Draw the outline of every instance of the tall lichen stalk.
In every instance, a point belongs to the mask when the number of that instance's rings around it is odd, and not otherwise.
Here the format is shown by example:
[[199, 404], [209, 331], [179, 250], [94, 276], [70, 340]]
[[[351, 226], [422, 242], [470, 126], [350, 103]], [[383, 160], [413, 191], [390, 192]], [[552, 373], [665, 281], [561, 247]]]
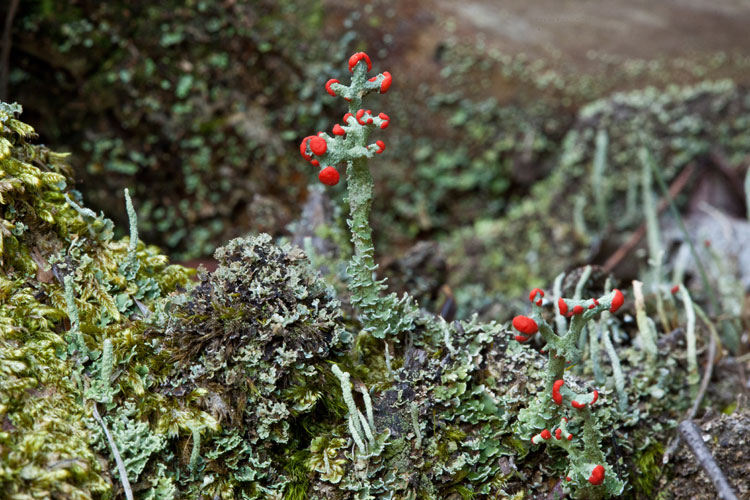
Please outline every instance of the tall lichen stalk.
[[371, 313], [376, 311], [378, 302], [368, 303], [366, 299], [378, 296], [385, 287], [383, 283], [373, 278], [377, 266], [374, 259], [374, 247], [372, 239], [372, 232], [369, 222], [373, 189], [373, 181], [366, 159], [357, 159], [348, 162], [347, 170], [348, 200], [350, 208], [350, 217], [348, 221], [352, 236], [351, 240], [354, 247], [354, 252], [348, 271], [350, 275], [349, 288], [353, 295], [354, 304]]
[[337, 185], [340, 176], [334, 165], [345, 163], [347, 167], [347, 186], [350, 215], [348, 220], [354, 251], [348, 270], [349, 281], [348, 287], [352, 295], [352, 304], [359, 308], [360, 316], [365, 331], [377, 338], [395, 337], [411, 328], [411, 322], [416, 309], [408, 295], [400, 299], [394, 294], [383, 296], [384, 280], [377, 280], [375, 273], [377, 268], [369, 219], [373, 195], [373, 181], [368, 164], [368, 159], [384, 151], [385, 143], [379, 140], [372, 144], [367, 143], [373, 128], [386, 129], [391, 119], [384, 113], [375, 114], [362, 108], [362, 101], [367, 94], [376, 91], [382, 94], [389, 90], [392, 79], [390, 73], [385, 72], [367, 80], [366, 75], [372, 66], [368, 56], [360, 52], [349, 58], [349, 69], [352, 74], [350, 86], [343, 85], [334, 78], [326, 82], [326, 90], [330, 95], [343, 97], [348, 103], [349, 111], [344, 117], [342, 125], [335, 124], [330, 135], [323, 132], [305, 138], [300, 145], [301, 155], [315, 166], [320, 168], [319, 180], [328, 185]]
[[[518, 316], [513, 319], [513, 326], [519, 333], [514, 340], [523, 343], [530, 341], [535, 334], [539, 333], [545, 341], [548, 358], [543, 391], [519, 414], [517, 430], [524, 437], [532, 433], [531, 441], [534, 445], [544, 443], [560, 447], [568, 453], [570, 464], [566, 482], [570, 482], [578, 488], [578, 492], [592, 498], [616, 495], [622, 492], [624, 483], [614, 475], [600, 446], [602, 436], [596, 424], [597, 420], [592, 411], [599, 398], [597, 389], [585, 394], [579, 394], [570, 388], [570, 382], [565, 380], [566, 368], [581, 361], [580, 341], [587, 323], [602, 313], [614, 313], [623, 305], [624, 299], [623, 293], [616, 289], [598, 298], [584, 299], [568, 299], [560, 297], [556, 303], [559, 316], [570, 319], [569, 325], [560, 321], [557, 334], [543, 316], [543, 291], [537, 288], [531, 291], [529, 297], [532, 304], [531, 316]], [[579, 425], [582, 433], [582, 447], [568, 428], [569, 419], [573, 425]]]

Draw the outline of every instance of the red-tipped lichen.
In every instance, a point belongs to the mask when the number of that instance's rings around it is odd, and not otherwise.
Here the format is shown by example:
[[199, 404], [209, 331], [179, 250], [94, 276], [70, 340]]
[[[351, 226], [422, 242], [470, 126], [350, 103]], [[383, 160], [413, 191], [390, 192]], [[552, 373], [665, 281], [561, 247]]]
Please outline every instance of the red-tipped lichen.
[[369, 57], [365, 52], [359, 52], [352, 55], [349, 60], [348, 65], [349, 63], [349, 71], [352, 72], [358, 63], [363, 60], [367, 63], [367, 71], [371, 71], [372, 67], [371, 61]]
[[326, 153], [327, 149], [327, 143], [322, 137], [314, 136], [309, 139], [309, 143], [310, 149], [314, 155], [320, 156]]
[[526, 316], [517, 316], [512, 320], [513, 327], [522, 333], [528, 336], [532, 335], [538, 332], [539, 327], [537, 323], [533, 319]]
[[612, 300], [610, 308], [610, 313], [614, 313], [623, 305], [624, 301], [624, 297], [622, 293], [618, 288], [614, 290], [615, 294]]
[[538, 294], [540, 298], [541, 298], [545, 296], [545, 295], [544, 291], [539, 288], [535, 288], [530, 292], [529, 297], [530, 302], [534, 302], [537, 297]]
[[382, 94], [386, 93], [389, 89], [392, 83], [392, 78], [391, 74], [387, 71], [386, 71], [382, 73], [384, 77], [379, 91]]
[[328, 166], [320, 170], [318, 177], [320, 181], [324, 184], [331, 186], [335, 185], [339, 182], [340, 176], [338, 171], [334, 167]]
[[588, 480], [592, 485], [599, 485], [603, 483], [605, 474], [605, 468], [601, 465], [596, 465], [593, 470]]
[[560, 390], [564, 384], [564, 379], [559, 379], [554, 382], [553, 386], [552, 397], [555, 404], [560, 405], [562, 404], [562, 396]]
[[330, 86], [335, 83], [340, 83], [339, 80], [335, 79], [330, 79], [326, 82], [325, 87], [327, 93], [334, 97], [337, 95]]
[[308, 136], [303, 139], [303, 140], [300, 145], [300, 152], [304, 159], [308, 160], [308, 161], [312, 159], [311, 155], [307, 153], [307, 146], [309, 141], [312, 137], [313, 136]]

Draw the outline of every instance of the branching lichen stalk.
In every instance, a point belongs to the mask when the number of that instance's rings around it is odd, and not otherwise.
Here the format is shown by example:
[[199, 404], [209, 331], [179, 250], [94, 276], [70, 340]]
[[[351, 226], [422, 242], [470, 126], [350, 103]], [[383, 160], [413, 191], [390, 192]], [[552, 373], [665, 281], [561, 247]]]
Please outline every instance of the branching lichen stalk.
[[375, 128], [386, 129], [391, 119], [384, 113], [375, 114], [361, 107], [363, 98], [370, 92], [385, 93], [390, 87], [392, 79], [390, 73], [384, 72], [368, 80], [365, 75], [371, 68], [371, 62], [366, 54], [359, 52], [349, 59], [349, 69], [352, 74], [350, 86], [346, 86], [333, 78], [326, 83], [326, 91], [333, 96], [343, 97], [349, 104], [349, 112], [344, 116], [343, 125], [337, 124], [332, 129], [332, 135], [323, 132], [305, 138], [300, 145], [300, 154], [313, 165], [321, 168], [318, 177], [323, 184], [334, 185], [339, 182], [339, 174], [334, 165], [343, 163], [347, 164], [347, 186], [350, 215], [348, 222], [354, 251], [348, 269], [348, 287], [352, 294], [351, 303], [358, 308], [365, 332], [377, 338], [393, 337], [411, 329], [411, 322], [417, 310], [408, 296], [398, 299], [395, 294], [381, 296], [386, 286], [374, 275], [377, 268], [369, 219], [373, 195], [373, 180], [368, 165], [368, 159], [385, 151], [385, 143], [379, 140], [372, 144], [367, 144], [371, 131]]
[[[520, 412], [516, 429], [522, 434], [532, 433], [531, 444], [548, 443], [565, 449], [568, 454], [570, 463], [569, 481], [580, 488], [605, 487], [593, 491], [591, 498], [600, 498], [606, 490], [606, 495], [619, 495], [625, 485], [619, 478], [615, 478], [600, 446], [602, 437], [591, 410], [599, 399], [599, 392], [595, 390], [587, 394], [579, 394], [567, 385], [564, 377], [567, 364], [577, 362], [582, 358], [578, 346], [585, 327], [588, 322], [606, 311], [615, 312], [624, 304], [624, 295], [617, 289], [598, 298], [584, 299], [567, 299], [560, 297], [556, 303], [560, 316], [571, 319], [567, 330], [555, 333], [542, 314], [544, 292], [538, 288], [531, 291], [529, 298], [532, 304], [531, 316], [516, 316], [511, 324], [519, 333], [514, 339], [522, 343], [530, 341], [533, 335], [539, 333], [545, 342], [548, 358], [543, 392]], [[571, 408], [570, 418], [580, 418], [583, 422], [582, 446], [572, 443], [575, 436], [567, 430], [568, 417], [563, 416]], [[583, 286], [589, 275], [585, 272], [577, 288], [577, 295], [581, 295]]]
[[359, 447], [362, 454], [366, 453], [366, 449], [361, 437], [365, 432], [358, 416], [360, 414], [353, 399], [352, 386], [349, 373], [341, 370], [335, 363], [332, 367], [332, 371], [340, 381], [343, 398], [349, 412], [348, 422], [352, 438]]

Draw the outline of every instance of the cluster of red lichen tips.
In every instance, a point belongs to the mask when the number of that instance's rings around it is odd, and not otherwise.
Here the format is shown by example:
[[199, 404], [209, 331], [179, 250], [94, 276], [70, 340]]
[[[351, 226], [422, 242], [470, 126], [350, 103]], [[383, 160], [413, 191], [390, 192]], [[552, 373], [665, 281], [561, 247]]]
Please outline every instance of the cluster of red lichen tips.
[[[531, 444], [541, 444], [552, 440], [561, 441], [571, 441], [574, 436], [567, 430], [568, 418], [562, 417], [559, 423], [552, 433], [548, 428], [543, 430], [531, 438]], [[594, 465], [590, 474], [588, 481], [593, 485], [599, 485], [603, 483], [605, 475], [605, 468], [601, 465]], [[570, 481], [573, 479], [569, 476], [565, 476], [565, 480]]]
[[523, 343], [529, 341], [534, 334], [538, 332], [539, 328], [537, 323], [532, 318], [525, 316], [516, 316], [512, 322], [514, 328], [520, 332], [520, 335], [516, 335], [514, 338], [519, 342]]
[[[318, 177], [322, 183], [331, 186], [336, 185], [340, 179], [340, 175], [337, 169], [331, 164], [352, 159], [345, 154], [332, 154], [333, 149], [350, 149], [358, 145], [346, 142], [347, 135], [355, 127], [378, 127], [385, 130], [390, 122], [390, 117], [386, 113], [373, 114], [371, 110], [359, 109], [354, 114], [348, 113], [344, 115], [343, 124], [335, 124], [332, 129], [332, 136], [320, 131], [314, 136], [305, 137], [300, 144], [300, 154], [314, 166], [321, 168]], [[342, 85], [338, 79], [329, 79], [325, 85], [326, 92], [334, 97], [339, 96], [350, 102], [355, 96], [360, 99], [365, 93], [376, 90], [382, 94], [387, 92], [392, 82], [392, 75], [387, 71], [369, 79], [362, 85], [361, 82], [355, 85], [354, 78], [351, 86]], [[373, 68], [369, 56], [363, 52], [358, 52], [351, 56], [348, 62], [349, 70], [352, 74], [360, 63], [366, 67], [365, 71], [369, 71]], [[366, 147], [369, 153], [381, 154], [385, 149], [385, 143], [379, 140]]]
[[[519, 342], [528, 342], [539, 329], [538, 323], [530, 317], [521, 315], [513, 318], [512, 322], [513, 326], [520, 334], [513, 337]], [[582, 301], [585, 305], [579, 303], [570, 308], [565, 298], [559, 298], [557, 303], [559, 311], [561, 315], [568, 318], [582, 314], [587, 310], [593, 310], [601, 305], [599, 299], [594, 298]], [[624, 303], [624, 296], [620, 290], [615, 289], [608, 308], [611, 313], [615, 313]], [[536, 288], [530, 291], [529, 298], [530, 302], [537, 307], [541, 307], [543, 304], [544, 291], [539, 288]]]
[[593, 470], [588, 480], [592, 485], [599, 485], [603, 483], [605, 475], [605, 468], [601, 465], [596, 465]]
[[[583, 396], [583, 401], [579, 401], [575, 399], [571, 399], [570, 404], [572, 408], [581, 410], [587, 406], [593, 406], [599, 398], [599, 393], [597, 390], [593, 390], [593, 392], [588, 395]], [[563, 404], [563, 395], [561, 390], [565, 384], [563, 379], [559, 379], [554, 382], [552, 390], [552, 399], [555, 404], [559, 406]]]
[[[599, 300], [595, 298], [589, 299], [592, 301], [585, 307], [582, 305], [575, 305], [571, 310], [569, 307], [565, 299], [559, 297], [558, 302], [558, 308], [561, 315], [568, 318], [581, 314], [587, 309], [593, 309], [599, 305]], [[620, 290], [616, 289], [614, 291], [614, 296], [610, 304], [609, 312], [614, 313], [624, 304], [624, 296]]]
[[[512, 323], [514, 328], [520, 332], [520, 335], [514, 336], [515, 340], [522, 343], [527, 342], [531, 339], [534, 334], [538, 332], [539, 326], [535, 320], [526, 316], [521, 315], [513, 318]], [[538, 306], [542, 305], [544, 295], [544, 291], [538, 288], [534, 288], [529, 295], [529, 300]]]
[[553, 438], [556, 440], [572, 441], [574, 435], [567, 430], [567, 425], [568, 419], [562, 416], [560, 423], [554, 431], [554, 433], [547, 429], [542, 430], [541, 432], [533, 436], [531, 439], [532, 444], [538, 444], [542, 442], [547, 441]]

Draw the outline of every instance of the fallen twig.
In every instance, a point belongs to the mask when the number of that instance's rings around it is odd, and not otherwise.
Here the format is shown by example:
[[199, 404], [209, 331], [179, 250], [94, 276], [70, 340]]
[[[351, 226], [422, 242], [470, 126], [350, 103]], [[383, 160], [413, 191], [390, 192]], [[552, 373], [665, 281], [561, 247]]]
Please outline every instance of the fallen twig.
[[704, 443], [697, 426], [690, 420], [684, 420], [679, 425], [679, 430], [686, 442], [697, 459], [714, 485], [718, 494], [718, 498], [725, 500], [739, 500], [734, 492], [720, 468], [714, 459], [710, 451]]

